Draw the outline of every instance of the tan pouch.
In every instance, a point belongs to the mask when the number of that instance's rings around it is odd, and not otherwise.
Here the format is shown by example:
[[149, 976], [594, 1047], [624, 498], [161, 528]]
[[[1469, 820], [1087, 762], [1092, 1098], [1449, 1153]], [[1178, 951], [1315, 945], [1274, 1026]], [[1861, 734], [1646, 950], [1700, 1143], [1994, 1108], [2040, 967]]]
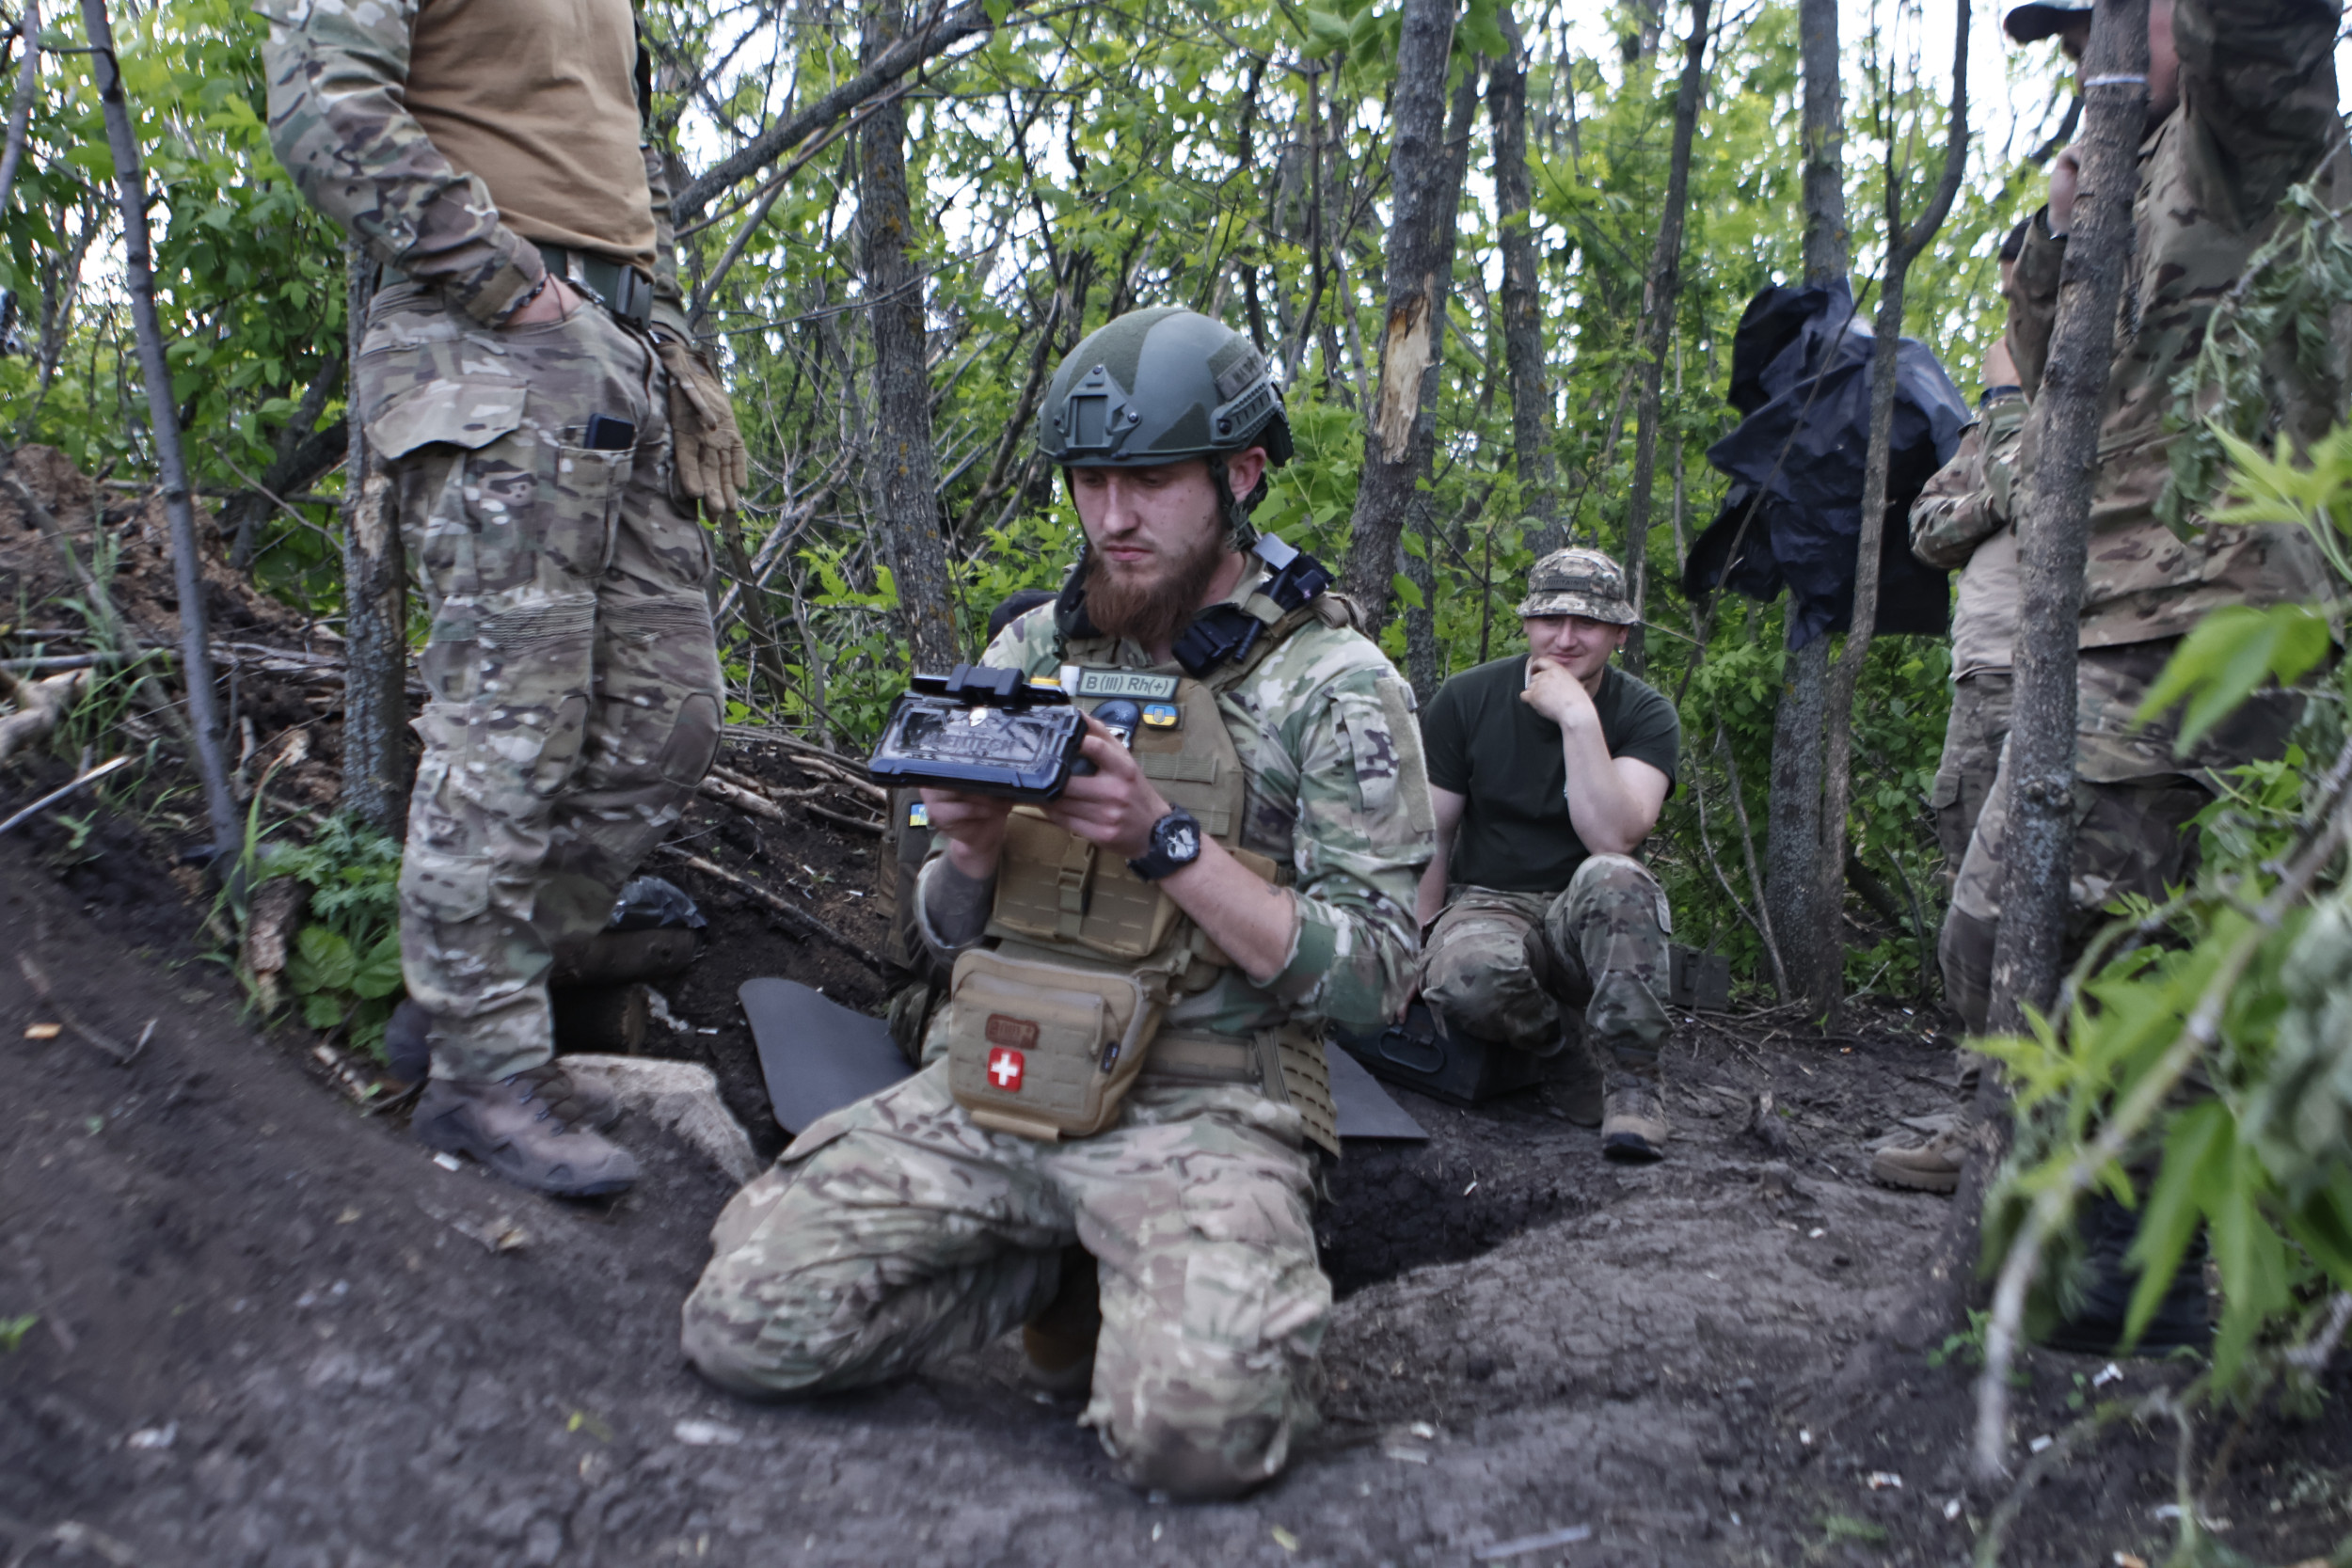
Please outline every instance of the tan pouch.
[[1108, 1128], [1145, 1061], [1165, 1001], [1145, 979], [1130, 974], [1010, 958], [991, 950], [974, 949], [960, 955], [953, 969], [946, 1028], [951, 1094], [980, 1127], [1046, 1141], [1092, 1135]]
[[1032, 808], [1019, 807], [1009, 816], [993, 909], [993, 933], [1049, 942], [1073, 942], [1113, 958], [1143, 959], [1156, 953], [1168, 938], [1180, 911], [1156, 886], [1135, 876], [1120, 857], [1060, 829]]

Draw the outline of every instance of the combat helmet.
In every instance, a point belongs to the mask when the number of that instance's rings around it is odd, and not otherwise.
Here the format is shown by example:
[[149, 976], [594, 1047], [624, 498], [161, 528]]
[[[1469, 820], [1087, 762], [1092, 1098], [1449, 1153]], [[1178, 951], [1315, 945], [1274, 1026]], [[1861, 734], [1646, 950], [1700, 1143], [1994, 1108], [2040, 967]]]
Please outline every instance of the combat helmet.
[[[1207, 458], [1220, 495], [1226, 494], [1223, 458], [1255, 445], [1266, 449], [1269, 470], [1291, 458], [1294, 447], [1280, 394], [1265, 359], [1247, 338], [1207, 315], [1172, 307], [1156, 307], [1125, 313], [1089, 334], [1061, 361], [1037, 417], [1039, 451], [1061, 467], [1147, 467], [1196, 457]], [[1266, 492], [1263, 477], [1255, 489], [1227, 508], [1238, 545], [1250, 542], [1247, 514]]]

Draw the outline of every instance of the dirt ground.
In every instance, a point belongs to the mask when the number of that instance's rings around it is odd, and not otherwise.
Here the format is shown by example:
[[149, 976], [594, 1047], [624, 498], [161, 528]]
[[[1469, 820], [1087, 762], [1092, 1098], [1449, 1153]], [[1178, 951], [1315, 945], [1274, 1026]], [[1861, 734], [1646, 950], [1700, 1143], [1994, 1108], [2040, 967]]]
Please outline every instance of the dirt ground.
[[[437, 1166], [387, 1117], [368, 1117], [326, 1084], [296, 1031], [257, 1032], [226, 975], [192, 944], [193, 911], [133, 830], [118, 821], [68, 858], [61, 833], [0, 846], [0, 946], [35, 958], [56, 990], [39, 1000], [12, 963], [0, 968], [0, 1064], [9, 1085], [0, 1141], [0, 1318], [37, 1318], [0, 1363], [0, 1537], [12, 1563], [271, 1564], [1074, 1562], [1452, 1562], [1541, 1533], [1583, 1526], [1589, 1537], [1506, 1560], [1577, 1563], [1944, 1563], [1962, 1560], [1988, 1506], [1957, 1483], [1965, 1374], [1910, 1356], [1900, 1384], [1832, 1409], [1836, 1374], [1894, 1312], [1943, 1220], [1941, 1201], [1877, 1190], [1861, 1178], [1864, 1144], [1899, 1116], [1941, 1109], [1949, 1055], [1923, 1022], [1899, 1014], [1851, 1047], [1716, 1017], [1682, 1028], [1669, 1056], [1678, 1141], [1661, 1166], [1621, 1169], [1532, 1096], [1468, 1111], [1408, 1096], [1431, 1145], [1356, 1149], [1336, 1170], [1321, 1230], [1343, 1296], [1325, 1350], [1327, 1421], [1282, 1481], [1237, 1505], [1170, 1507], [1127, 1492], [1073, 1416], [1020, 1388], [1009, 1343], [898, 1387], [797, 1407], [748, 1405], [706, 1388], [678, 1358], [675, 1319], [728, 1184], [693, 1153], [639, 1127], [625, 1131], [648, 1177], [616, 1202], [561, 1205]], [[2169, 1433], [2122, 1433], [2029, 1498], [2010, 1562], [2086, 1563], [2160, 1545], [2172, 1457]], [[2336, 1406], [2314, 1427], [2260, 1423], [2234, 1461], [2229, 1544], [2276, 1561], [2324, 1549], [2344, 1527], [2346, 1433]], [[845, 983], [832, 958], [713, 900], [719, 949], [673, 991], [701, 1055], [748, 1054], [728, 980], [739, 967]], [[2019, 1441], [2058, 1428], [2089, 1361], [2040, 1354], [2019, 1400]], [[156, 1031], [128, 1068], [75, 1036], [21, 1037], [61, 1008], [117, 1043]], [[769, 841], [771, 865], [828, 868]], [[1748, 1130], [1767, 1088], [1777, 1135]], [[2175, 1374], [2130, 1362], [2127, 1390]], [[834, 839], [837, 879], [858, 847]]]
[[[1341, 1297], [1323, 1352], [1323, 1420], [1282, 1480], [1238, 1504], [1172, 1507], [1120, 1486], [1069, 1404], [1025, 1391], [1009, 1340], [898, 1386], [797, 1406], [746, 1404], [704, 1386], [677, 1354], [676, 1317], [730, 1184], [697, 1153], [632, 1119], [620, 1129], [647, 1175], [620, 1199], [564, 1205], [437, 1164], [391, 1113], [365, 1115], [294, 1026], [257, 1022], [204, 937], [200, 877], [176, 859], [171, 803], [37, 821], [0, 842], [0, 1564], [263, 1565], [1074, 1563], [1938, 1564], [1964, 1561], [2000, 1497], [1961, 1484], [1971, 1372], [1892, 1336], [1947, 1218], [1945, 1200], [1872, 1187], [1867, 1147], [1903, 1119], [1950, 1109], [1951, 1048], [1935, 1017], [1868, 1008], [1855, 1037], [1831, 1039], [1779, 1014], [1681, 1016], [1666, 1059], [1676, 1139], [1663, 1164], [1619, 1168], [1532, 1093], [1470, 1110], [1400, 1093], [1431, 1142], [1354, 1147], [1332, 1171], [1317, 1233]], [[657, 1030], [648, 1051], [708, 1063], [763, 1156], [781, 1147], [734, 990], [748, 976], [786, 974], [872, 1009], [883, 989], [865, 962], [739, 890], [657, 857], [711, 920], [703, 958], [664, 992], [686, 1031]], [[2352, 1527], [2352, 1438], [2339, 1370], [2316, 1421], [2258, 1412], [2236, 1437], [2209, 1505], [2221, 1540], [2254, 1561], [2291, 1562], [2327, 1551]], [[2175, 1434], [2121, 1424], [2026, 1494], [2005, 1562], [2055, 1565], [2161, 1560], [2171, 1532]], [[790, 808], [781, 823], [702, 800], [674, 842], [831, 923], [854, 947], [881, 945], [871, 838]], [[2152, 1391], [2186, 1375], [2178, 1364], [2095, 1361], [2035, 1352], [2013, 1402], [2017, 1465], [2086, 1401]], [[295, 803], [332, 785], [333, 691], [278, 662], [246, 688], [260, 755], [302, 741], [318, 772], [281, 771]], [[54, 755], [0, 770], [0, 816], [66, 776]], [[807, 782], [777, 749], [736, 739], [722, 761], [783, 787]], [[251, 635], [298, 652], [310, 631], [257, 615]], [[2203, 1431], [2192, 1458], [2201, 1475], [2225, 1434]], [[147, 1036], [126, 1067], [88, 1037], [125, 1046]], [[0, 546], [25, 534], [0, 507]], [[107, 524], [136, 544], [135, 511]]]

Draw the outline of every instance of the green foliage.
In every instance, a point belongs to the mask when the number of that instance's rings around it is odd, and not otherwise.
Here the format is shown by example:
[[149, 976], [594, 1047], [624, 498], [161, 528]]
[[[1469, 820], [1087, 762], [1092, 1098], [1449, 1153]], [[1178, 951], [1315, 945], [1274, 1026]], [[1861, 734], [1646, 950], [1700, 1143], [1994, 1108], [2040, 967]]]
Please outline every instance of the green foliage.
[[[2341, 667], [2312, 692], [2296, 745], [2280, 761], [2238, 769], [2198, 822], [2202, 860], [2195, 880], [2161, 908], [2133, 907], [2085, 956], [2061, 1015], [2023, 1037], [1983, 1042], [2009, 1068], [2020, 1121], [2017, 1146], [1987, 1215], [1987, 1256], [2006, 1252], [2030, 1199], [2074, 1189], [2081, 1173], [2141, 1212], [2132, 1259], [2142, 1271], [2126, 1326], [2135, 1335], [2146, 1324], [2199, 1230], [2209, 1235], [2225, 1301], [2211, 1361], [2211, 1391], [2246, 1399], [2277, 1375], [2273, 1345], [2322, 1288], [2352, 1289], [2352, 942], [2342, 840], [2326, 822], [2346, 810], [2344, 786], [2352, 753], [2332, 743], [2333, 767], [2312, 769], [2306, 747], [2342, 740], [2348, 678]], [[2303, 678], [2328, 652], [2326, 622], [2314, 609], [2217, 610], [2178, 649], [2148, 706], [2153, 712], [2188, 698], [2185, 740], [2211, 726], [2265, 680]], [[2352, 513], [2352, 448], [2337, 434], [2317, 444], [2305, 472], [2236, 443], [2238, 492], [2262, 498], [2217, 515], [2305, 526]], [[2066, 1242], [2045, 1275], [2064, 1279]]]
[[266, 861], [269, 876], [291, 876], [311, 889], [308, 917], [291, 950], [285, 977], [309, 1028], [323, 1030], [346, 1027], [354, 1046], [379, 1049], [385, 1023], [402, 989], [397, 901], [401, 845], [354, 818], [340, 816], [327, 820], [309, 844], [282, 847]]
[[[2218, 496], [2233, 464], [2257, 487], [2266, 481], [2248, 468], [2246, 446], [2277, 430], [2283, 413], [2279, 393], [2290, 389], [2323, 419], [2341, 413], [2347, 398], [2328, 332], [2331, 313], [2352, 304], [2352, 236], [2311, 182], [2293, 188], [2281, 201], [2278, 230], [2243, 269], [2239, 283], [2217, 303], [2196, 358], [2174, 377], [2165, 428], [2180, 433], [2169, 448], [2168, 480], [2157, 500], [2157, 515], [2185, 539], [2201, 504]], [[2316, 430], [2278, 431], [2280, 440], [2310, 438]]]
[[13, 1354], [20, 1348], [24, 1338], [40, 1321], [39, 1315], [29, 1313], [0, 1319], [0, 1354]]

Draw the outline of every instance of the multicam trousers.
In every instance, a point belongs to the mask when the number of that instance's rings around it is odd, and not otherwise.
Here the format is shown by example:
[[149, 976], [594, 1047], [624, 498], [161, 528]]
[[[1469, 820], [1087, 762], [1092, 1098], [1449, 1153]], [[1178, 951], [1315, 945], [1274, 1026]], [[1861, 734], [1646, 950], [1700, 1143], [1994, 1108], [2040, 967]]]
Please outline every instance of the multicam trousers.
[[[368, 440], [387, 467], [401, 533], [433, 621], [420, 668], [432, 697], [416, 725], [423, 740], [400, 886], [403, 968], [409, 994], [431, 1015], [434, 1073], [456, 1079], [495, 1079], [545, 1062], [553, 1045], [546, 980], [554, 946], [591, 936], [605, 924], [619, 886], [678, 815], [716, 752], [722, 686], [704, 584], [711, 561], [701, 525], [674, 502], [666, 379], [650, 342], [589, 305], [561, 322], [489, 330], [414, 284], [399, 283], [376, 296], [355, 378]], [[596, 414], [634, 428], [605, 427], [616, 450], [590, 450], [585, 428]]]
[[1947, 878], [1957, 878], [1977, 821], [1990, 796], [2002, 748], [2010, 725], [2013, 702], [2013, 674], [2007, 671], [1981, 671], [1963, 677], [1954, 685], [1947, 733], [1930, 800]]
[[[1564, 1006], [1582, 1006], [1587, 1045], [1629, 1067], [1648, 1068], [1671, 1028], [1663, 1002], [1668, 993], [1671, 913], [1664, 894], [1646, 868], [1626, 855], [1589, 856], [1559, 895], [1457, 886], [1423, 943], [1421, 992], [1449, 1029], [1549, 1057], [1565, 1044]], [[1543, 942], [1553, 983], [1548, 989], [1530, 963], [1530, 941]]]
[[[2196, 870], [2195, 817], [2214, 799], [2210, 780], [2228, 768], [2280, 754], [2304, 702], [2302, 691], [2271, 688], [2256, 693], [2180, 758], [2174, 747], [2179, 709], [2143, 725], [2136, 715], [2178, 642], [2178, 639], [2084, 650], [2078, 657], [2074, 841], [2064, 962], [2080, 953], [2113, 901], [2131, 894], [2160, 901]], [[1983, 1031], [1989, 1015], [1992, 965], [1999, 929], [2010, 786], [2010, 750], [2004, 746], [1994, 782], [1959, 869], [1938, 946], [1947, 996], [1973, 1034]]]
[[978, 1129], [950, 1097], [946, 1061], [812, 1125], [770, 1171], [739, 1193], [712, 1229], [713, 1258], [682, 1311], [685, 1354], [715, 1383], [748, 1395], [812, 1395], [874, 1385], [985, 1344], [1041, 1312], [1057, 1294], [1062, 1248], [1076, 1241], [1098, 1260], [1102, 1319], [1090, 1402], [1083, 1417], [1133, 1484], [1191, 1497], [1231, 1497], [1278, 1474], [1311, 1407], [1301, 1386], [1319, 1347], [1332, 1300], [1311, 1230], [1311, 1171], [1300, 1116], [1246, 1087], [1138, 1086], [1115, 1129], [1090, 1138], [1052, 1144]]

